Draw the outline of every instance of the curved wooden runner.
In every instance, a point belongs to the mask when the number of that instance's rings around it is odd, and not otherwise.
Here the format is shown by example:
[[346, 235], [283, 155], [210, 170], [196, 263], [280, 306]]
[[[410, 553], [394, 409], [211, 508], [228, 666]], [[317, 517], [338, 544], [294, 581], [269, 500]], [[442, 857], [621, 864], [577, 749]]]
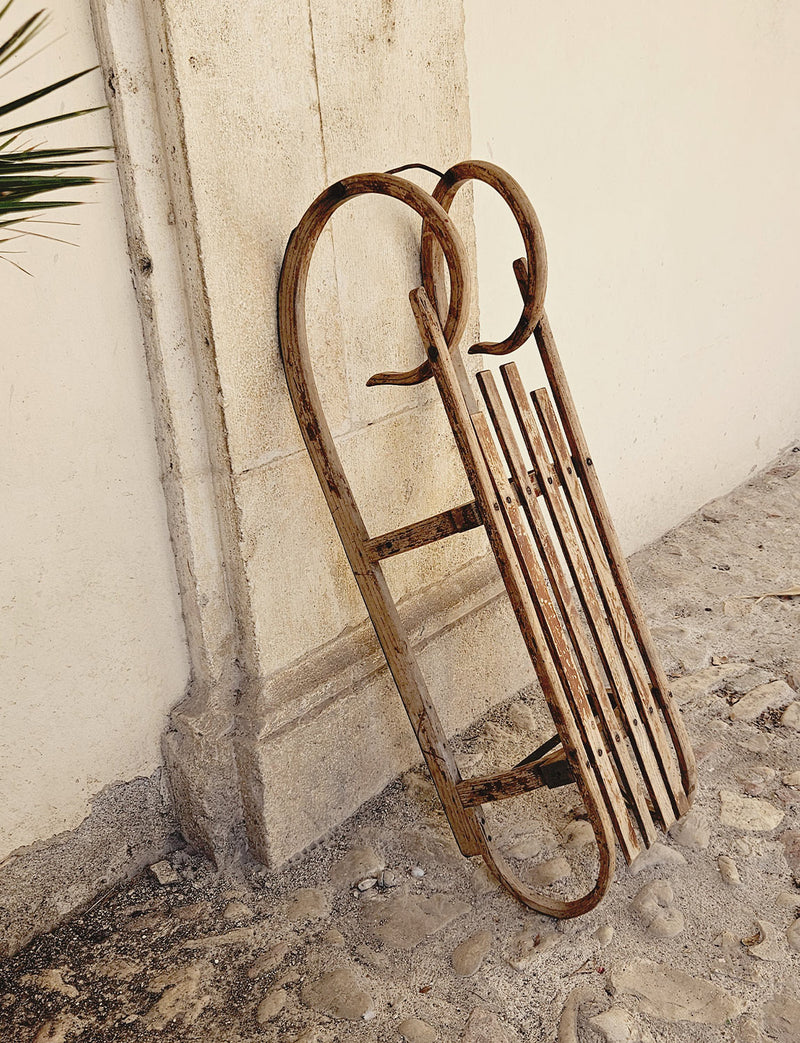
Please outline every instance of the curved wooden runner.
[[[576, 477], [569, 456], [577, 427], [565, 423], [566, 442], [548, 400], [536, 396], [552, 463], [515, 369], [504, 370], [504, 379], [529, 459], [527, 463], [491, 375], [481, 374], [478, 382], [489, 413], [478, 408], [457, 349], [468, 314], [471, 281], [463, 244], [447, 212], [459, 187], [475, 177], [493, 186], [509, 204], [523, 234], [527, 257], [516, 265], [524, 310], [512, 334], [502, 342], [474, 345], [471, 350], [503, 354], [520, 346], [535, 329], [538, 344], [546, 343], [550, 369], [558, 378], [560, 367], [550, 333], [542, 334], [546, 261], [543, 238], [533, 209], [517, 183], [492, 163], [464, 163], [447, 172], [432, 197], [412, 183], [395, 175], [367, 174], [345, 179], [323, 192], [306, 213], [287, 244], [279, 287], [279, 333], [288, 385], [304, 439], [363, 598], [462, 854], [481, 856], [509, 890], [527, 906], [558, 917], [578, 916], [598, 903], [613, 876], [615, 835], [628, 862], [655, 838], [654, 816], [666, 827], [687, 808], [693, 785], [693, 764], [680, 719], [673, 707], [644, 624], [628, 591], [620, 563], [611, 563], [613, 544], [604, 524], [589, 524], [597, 515], [598, 491], [583, 492], [585, 464]], [[427, 358], [408, 373], [378, 373], [368, 383], [415, 384], [432, 376], [436, 381], [475, 500], [391, 532], [369, 537], [323, 414], [310, 362], [305, 325], [305, 291], [313, 248], [332, 213], [350, 197], [376, 192], [400, 200], [421, 215], [423, 286], [412, 292], [411, 302]], [[380, 561], [481, 525], [485, 528], [557, 730], [555, 739], [517, 766], [490, 776], [462, 779], [384, 577]], [[535, 893], [502, 857], [486, 830], [481, 804], [569, 781], [576, 783], [598, 842], [598, 878], [587, 894], [571, 901]], [[570, 573], [565, 573], [537, 498], [541, 493]], [[572, 400], [550, 382], [561, 417]], [[445, 310], [440, 263], [446, 263], [451, 294]], [[572, 578], [590, 631], [569, 591]]]

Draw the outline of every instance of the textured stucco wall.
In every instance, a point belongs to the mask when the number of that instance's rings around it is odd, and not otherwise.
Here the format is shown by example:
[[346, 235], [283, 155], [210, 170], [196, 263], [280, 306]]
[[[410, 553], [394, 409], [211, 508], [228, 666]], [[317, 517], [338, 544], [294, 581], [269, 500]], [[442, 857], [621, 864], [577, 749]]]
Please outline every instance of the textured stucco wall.
[[[0, 479], [3, 488], [0, 581], [0, 900], [5, 905], [3, 861], [9, 853], [78, 826], [90, 813], [92, 798], [112, 784], [153, 775], [162, 763], [160, 745], [169, 710], [184, 694], [188, 679], [187, 652], [154, 437], [151, 395], [143, 349], [140, 317], [131, 285], [121, 205], [114, 169], [106, 167], [107, 183], [85, 191], [91, 204], [61, 216], [79, 227], [49, 229], [78, 247], [31, 239], [18, 259], [33, 273], [31, 278], [0, 262], [2, 309]], [[64, 37], [3, 82], [3, 92], [30, 90], [98, 62], [86, 0], [60, 0], [48, 38]], [[107, 113], [36, 132], [39, 141], [95, 144], [110, 141]], [[73, 85], [60, 101], [39, 103], [42, 117], [49, 107], [84, 107], [104, 103], [101, 75], [97, 72]], [[59, 901], [63, 913], [79, 895], [66, 896], [72, 867], [62, 857], [59, 876], [66, 893]], [[17, 3], [3, 25], [33, 12], [33, 3]]]
[[[547, 309], [600, 475], [625, 545], [630, 551], [659, 535], [703, 503], [736, 485], [800, 433], [800, 272], [794, 251], [800, 230], [800, 134], [798, 130], [800, 11], [795, 4], [735, 0], [657, 5], [621, 1], [490, 5], [467, 0], [467, 44], [474, 153], [504, 165], [525, 186], [543, 225], [550, 267]], [[476, 194], [481, 314], [484, 336], [503, 335], [519, 309], [510, 262], [519, 252], [512, 222], [486, 191]]]

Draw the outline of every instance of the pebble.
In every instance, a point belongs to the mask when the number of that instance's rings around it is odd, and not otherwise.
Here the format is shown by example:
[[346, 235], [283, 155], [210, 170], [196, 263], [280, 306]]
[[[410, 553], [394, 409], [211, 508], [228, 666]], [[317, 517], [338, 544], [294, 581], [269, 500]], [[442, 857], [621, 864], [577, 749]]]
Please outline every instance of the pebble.
[[800, 919], [796, 919], [790, 926], [787, 931], [786, 936], [787, 941], [791, 948], [800, 953]]
[[478, 971], [491, 948], [494, 937], [490, 931], [484, 930], [473, 934], [459, 944], [453, 952], [451, 958], [452, 967], [456, 974], [462, 977], [470, 976]]
[[740, 878], [737, 866], [735, 862], [730, 856], [724, 855], [720, 855], [718, 859], [718, 866], [720, 874], [724, 882], [730, 886], [737, 886], [740, 882]]
[[785, 710], [780, 720], [781, 725], [795, 731], [800, 731], [800, 702], [795, 701]]
[[783, 785], [794, 787], [800, 787], [800, 768], [783, 776], [782, 781]]
[[797, 911], [800, 915], [800, 894], [789, 892], [780, 892], [776, 899], [776, 905], [779, 907]]
[[368, 877], [358, 882], [357, 889], [361, 892], [367, 891], [373, 888], [377, 885], [378, 881], [377, 877]]
[[766, 753], [770, 745], [770, 740], [767, 734], [763, 733], [759, 733], [742, 739], [736, 744], [752, 753], [762, 754]]
[[381, 871], [384, 867], [382, 860], [371, 847], [363, 846], [356, 846], [346, 853], [332, 869], [330, 875], [331, 882], [335, 887], [340, 888], [355, 886], [359, 880], [371, 877], [379, 877]]
[[764, 712], [769, 709], [785, 704], [794, 699], [795, 693], [784, 680], [775, 680], [765, 684], [760, 685], [741, 697], [731, 709], [728, 716], [731, 721], [753, 721]]
[[590, 1024], [606, 1043], [654, 1043], [652, 1035], [646, 1027], [641, 1025], [630, 1012], [621, 1007], [611, 1007], [606, 1011], [587, 1020]]
[[386, 869], [380, 874], [379, 881], [381, 887], [388, 889], [398, 886], [398, 880], [395, 872], [389, 869]]
[[207, 989], [213, 975], [212, 968], [207, 961], [201, 960], [173, 968], [152, 980], [148, 986], [148, 991], [162, 993], [159, 999], [144, 1016], [143, 1020], [149, 1029], [159, 1032], [178, 1019], [188, 1026], [194, 1024], [212, 1002], [212, 998]]
[[691, 810], [669, 833], [680, 846], [693, 850], [703, 850], [708, 847], [711, 835], [711, 827], [706, 816], [701, 811]]
[[739, 1016], [744, 1010], [745, 1002], [714, 983], [663, 964], [641, 961], [614, 969], [610, 976], [613, 993], [635, 997], [642, 1012], [647, 1015], [673, 1022], [688, 1022], [711, 1025], [723, 1025]]
[[580, 819], [568, 824], [564, 830], [563, 836], [566, 848], [572, 850], [578, 850], [584, 847], [595, 843], [595, 834], [590, 822], [584, 819]]
[[300, 993], [301, 1000], [306, 1006], [336, 1019], [360, 1020], [373, 1006], [373, 999], [361, 986], [355, 974], [348, 968], [338, 968], [313, 981], [304, 983]]
[[322, 891], [312, 888], [305, 888], [297, 891], [293, 894], [286, 912], [287, 919], [293, 922], [299, 922], [323, 918], [330, 912], [329, 905], [326, 897]]
[[404, 1020], [397, 1026], [397, 1030], [402, 1039], [409, 1043], [432, 1043], [436, 1040], [437, 1034], [435, 1030], [426, 1022], [416, 1017], [412, 1017]]
[[464, 1030], [462, 1034], [460, 1043], [519, 1043], [519, 1036], [517, 1032], [496, 1014], [486, 1009], [476, 1007], [471, 1012]]
[[278, 967], [282, 963], [289, 951], [290, 945], [285, 941], [276, 943], [259, 956], [249, 968], [247, 973], [249, 978], [253, 979], [269, 973]]
[[256, 1012], [256, 1019], [259, 1024], [262, 1025], [275, 1018], [283, 1009], [287, 1001], [287, 994], [284, 989], [280, 988], [268, 993], [260, 1002]]
[[235, 900], [228, 903], [223, 911], [223, 918], [229, 921], [238, 921], [253, 918], [254, 914], [253, 910], [240, 901]]
[[784, 818], [784, 813], [765, 800], [749, 797], [745, 797], [727, 790], [720, 790], [721, 803], [720, 820], [723, 825], [739, 829], [751, 831], [770, 831], [776, 828]]
[[767, 921], [757, 920], [755, 935], [742, 939], [742, 943], [752, 955], [761, 960], [772, 962], [782, 961], [783, 955], [778, 939], [778, 933], [776, 927]]
[[765, 765], [753, 765], [736, 774], [737, 779], [741, 782], [744, 792], [748, 795], [753, 796], [757, 796], [761, 795], [770, 783], [774, 780], [776, 773], [774, 769]]
[[614, 935], [614, 927], [608, 923], [597, 928], [593, 933], [592, 937], [596, 939], [601, 946], [605, 947], [610, 943]]
[[526, 880], [535, 887], [543, 887], [567, 878], [572, 875], [572, 870], [567, 860], [562, 856], [558, 856], [552, 859], [542, 862], [528, 869], [526, 873]]
[[416, 879], [420, 879], [425, 876], [425, 871], [422, 867], [418, 866], [414, 866], [410, 871], [411, 876]]
[[54, 968], [43, 970], [39, 975], [27, 975], [23, 977], [23, 980], [31, 981], [43, 988], [71, 999], [78, 998], [80, 994], [77, 988], [72, 985], [65, 982], [62, 975], [62, 969]]
[[472, 874], [470, 878], [470, 888], [472, 892], [478, 896], [496, 892], [500, 890], [500, 885], [485, 865], [480, 865]]
[[684, 929], [684, 917], [682, 912], [674, 906], [674, 895], [670, 884], [664, 880], [655, 880], [645, 885], [638, 893], [631, 904], [640, 917], [648, 933], [656, 937], [665, 939], [674, 937]]
[[438, 894], [428, 897], [413, 895], [398, 894], [386, 900], [371, 904], [363, 911], [373, 933], [378, 940], [391, 947], [403, 950], [411, 950], [456, 918], [471, 911], [471, 907], [466, 903], [446, 895]]
[[162, 860], [148, 867], [150, 872], [161, 886], [166, 886], [179, 883], [180, 877], [168, 860]]
[[509, 707], [508, 714], [511, 724], [518, 730], [526, 732], [534, 732], [537, 726], [537, 720], [532, 708], [525, 703], [519, 701], [514, 703]]
[[659, 842], [655, 842], [651, 847], [638, 855], [631, 864], [629, 868], [630, 875], [635, 876], [650, 868], [655, 867], [661, 869], [673, 868], [678, 866], [687, 864], [686, 858], [679, 852], [674, 850]]
[[542, 849], [542, 842], [537, 838], [533, 836], [515, 838], [513, 843], [503, 850], [506, 856], [521, 860], [526, 860], [538, 856]]

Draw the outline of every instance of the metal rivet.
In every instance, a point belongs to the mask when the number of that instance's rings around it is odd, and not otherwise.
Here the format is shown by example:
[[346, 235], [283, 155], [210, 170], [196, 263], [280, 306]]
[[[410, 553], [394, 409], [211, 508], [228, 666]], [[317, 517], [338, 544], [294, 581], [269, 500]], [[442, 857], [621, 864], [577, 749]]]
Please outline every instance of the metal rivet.
[[621, 738], [619, 734], [615, 734], [614, 738], [616, 742], [620, 742], [621, 740]]
[[550, 478], [548, 475], [548, 484], [553, 484], [553, 480], [551, 476]]
[[599, 757], [602, 757], [603, 755], [603, 750], [602, 748], [598, 748], [597, 752]]
[[586, 461], [587, 466], [592, 466], [592, 460], [589, 456], [588, 458], [587, 456]]
[[509, 496], [506, 497], [506, 502], [509, 503], [513, 502], [512, 501], [512, 498]]

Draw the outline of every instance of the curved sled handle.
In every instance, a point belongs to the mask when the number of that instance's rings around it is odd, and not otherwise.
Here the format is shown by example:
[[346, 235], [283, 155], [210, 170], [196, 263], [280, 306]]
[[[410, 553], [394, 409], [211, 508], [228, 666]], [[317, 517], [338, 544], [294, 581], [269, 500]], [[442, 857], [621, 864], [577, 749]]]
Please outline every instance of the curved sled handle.
[[[469, 353], [500, 355], [514, 351], [528, 340], [542, 317], [547, 281], [547, 258], [543, 233], [534, 209], [523, 189], [515, 179], [500, 167], [487, 161], [471, 160], [454, 165], [446, 172], [434, 190], [433, 196], [448, 212], [459, 189], [470, 180], [478, 180], [490, 186], [499, 194], [511, 210], [521, 233], [525, 249], [525, 283], [521, 279], [515, 263], [515, 270], [523, 300], [523, 309], [515, 328], [507, 338], [498, 342], [479, 342], [469, 347]], [[430, 298], [442, 284], [435, 260], [436, 253], [434, 236], [423, 226], [421, 249], [423, 283]]]
[[[535, 210], [518, 182], [500, 167], [487, 161], [469, 160], [455, 165], [442, 175], [432, 196], [447, 212], [460, 188], [470, 180], [479, 180], [496, 190], [512, 212], [521, 233], [525, 249], [523, 276], [515, 269], [523, 299], [523, 310], [513, 332], [501, 342], [479, 342], [469, 348], [469, 353], [501, 355], [514, 351], [528, 340], [543, 314], [547, 277], [547, 262], [544, 238]], [[440, 310], [445, 291], [440, 255], [436, 249], [437, 237], [426, 220], [423, 224], [421, 244], [421, 262], [423, 286], [429, 298]], [[378, 373], [369, 379], [367, 386], [386, 384], [412, 385], [424, 382], [432, 375], [430, 365], [426, 362], [412, 371], [401, 373]], [[451, 282], [449, 309], [453, 309], [454, 301], [466, 313], [466, 308], [457, 300], [458, 290]], [[448, 344], [453, 345], [445, 325], [445, 332]]]

